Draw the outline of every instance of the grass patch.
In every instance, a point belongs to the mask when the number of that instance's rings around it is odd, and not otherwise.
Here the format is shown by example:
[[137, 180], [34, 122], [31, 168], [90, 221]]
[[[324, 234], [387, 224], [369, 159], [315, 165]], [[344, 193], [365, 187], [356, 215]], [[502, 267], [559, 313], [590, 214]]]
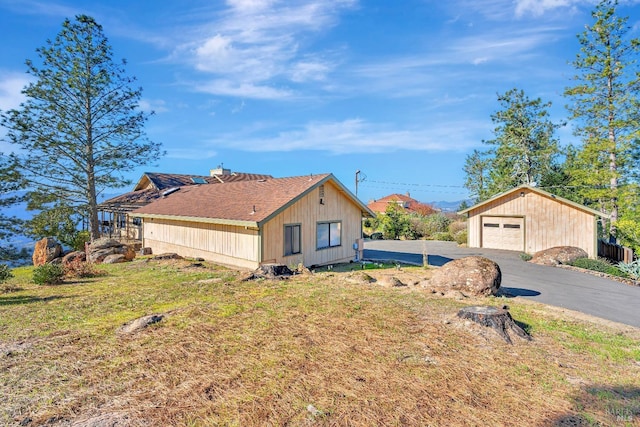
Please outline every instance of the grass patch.
[[[551, 317], [542, 306], [510, 300], [513, 318], [526, 323], [535, 340], [509, 346], [500, 340], [487, 338], [452, 320], [461, 305], [500, 303], [492, 298], [469, 301], [447, 299], [417, 288], [390, 288], [348, 282], [349, 272], [330, 271], [283, 280], [242, 281], [243, 274], [213, 265], [195, 267], [188, 261], [141, 261], [103, 266], [105, 275], [52, 286], [33, 285], [30, 269], [18, 269], [7, 283], [16, 291], [0, 294], [0, 380], [4, 397], [0, 404], [0, 425], [14, 425], [30, 417], [33, 425], [66, 425], [77, 419], [105, 413], [126, 413], [135, 424], [183, 426], [235, 425], [547, 425], [574, 420], [595, 425], [615, 425], [621, 418], [631, 425], [640, 421], [640, 409], [636, 404], [640, 386], [640, 342], [637, 334], [617, 332], [595, 324]], [[160, 312], [169, 314], [163, 321], [131, 336], [117, 336], [117, 327], [140, 316]], [[421, 267], [412, 267], [411, 273], [426, 272]]]

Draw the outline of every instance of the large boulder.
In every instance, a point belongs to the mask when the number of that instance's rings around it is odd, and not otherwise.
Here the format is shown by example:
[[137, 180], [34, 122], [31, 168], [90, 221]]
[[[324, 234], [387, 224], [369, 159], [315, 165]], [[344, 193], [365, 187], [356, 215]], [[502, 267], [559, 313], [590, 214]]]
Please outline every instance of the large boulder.
[[62, 265], [65, 266], [76, 263], [77, 262], [85, 262], [86, 260], [86, 253], [82, 251], [73, 251], [63, 256], [62, 261]]
[[448, 262], [434, 273], [430, 281], [431, 287], [445, 291], [454, 290], [458, 290], [464, 293], [481, 296], [496, 295], [501, 283], [501, 271], [497, 263], [489, 259], [479, 256], [471, 256]]
[[561, 246], [557, 247], [554, 247], [537, 252], [533, 256], [530, 262], [542, 265], [546, 265], [553, 266], [561, 264], [571, 264], [576, 260], [582, 258], [588, 258], [588, 254], [581, 248], [569, 246]]
[[33, 266], [40, 266], [50, 262], [57, 258], [61, 257], [62, 251], [62, 246], [54, 238], [46, 237], [36, 242], [32, 256]]
[[89, 246], [88, 261], [96, 263], [102, 263], [106, 257], [110, 255], [119, 254], [123, 255], [126, 261], [130, 261], [134, 259], [136, 255], [133, 247], [113, 239], [105, 238], [101, 238], [92, 242]]

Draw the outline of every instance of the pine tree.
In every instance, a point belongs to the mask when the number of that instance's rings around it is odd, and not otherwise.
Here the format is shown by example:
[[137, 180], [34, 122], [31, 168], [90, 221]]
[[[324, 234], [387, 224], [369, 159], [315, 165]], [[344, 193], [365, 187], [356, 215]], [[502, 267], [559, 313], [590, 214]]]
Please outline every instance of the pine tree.
[[124, 75], [125, 60], [120, 63], [113, 62], [111, 48], [101, 26], [91, 17], [80, 15], [72, 22], [66, 19], [58, 36], [36, 51], [40, 59], [40, 64], [27, 60], [28, 72], [37, 79], [22, 91], [28, 99], [17, 109], [2, 114], [2, 123], [8, 130], [9, 141], [18, 146], [24, 154], [19, 157], [21, 171], [28, 180], [33, 192], [32, 206], [43, 209], [72, 208], [80, 215], [87, 215], [92, 240], [99, 237], [97, 195], [105, 188], [128, 185], [121, 175], [139, 165], [156, 160], [161, 154], [159, 145], [146, 139], [143, 128], [148, 116], [137, 109], [142, 89], [131, 87], [135, 80]]
[[565, 94], [572, 101], [567, 107], [575, 124], [575, 134], [582, 138], [582, 145], [578, 151], [574, 166], [570, 172], [572, 183], [579, 191], [584, 203], [609, 213], [611, 218], [608, 231], [611, 236], [616, 236], [616, 224], [624, 208], [637, 197], [625, 185], [630, 183], [631, 155], [638, 145], [640, 123], [638, 94], [640, 83], [635, 57], [640, 51], [640, 40], [628, 38], [627, 18], [616, 16], [617, 1], [602, 0], [591, 14], [595, 22], [577, 37], [582, 48], [573, 63], [577, 73], [574, 78], [575, 85], [566, 89]]
[[19, 192], [25, 187], [25, 181], [17, 170], [15, 162], [0, 153], [0, 260], [7, 260], [14, 259], [17, 253], [16, 248], [3, 242], [15, 233], [21, 222], [17, 218], [6, 215], [6, 209], [22, 201], [23, 195]]
[[543, 103], [541, 99], [530, 99], [522, 90], [512, 89], [497, 97], [502, 108], [490, 116], [496, 126], [494, 130], [495, 139], [482, 141], [491, 148], [485, 151], [474, 150], [467, 158], [465, 169], [467, 177], [465, 185], [477, 197], [477, 201], [485, 200], [493, 195], [524, 184], [535, 185], [545, 180], [549, 174], [553, 173], [559, 151], [557, 140], [554, 135], [556, 130], [562, 124], [555, 124], [550, 120], [548, 110], [552, 103]]

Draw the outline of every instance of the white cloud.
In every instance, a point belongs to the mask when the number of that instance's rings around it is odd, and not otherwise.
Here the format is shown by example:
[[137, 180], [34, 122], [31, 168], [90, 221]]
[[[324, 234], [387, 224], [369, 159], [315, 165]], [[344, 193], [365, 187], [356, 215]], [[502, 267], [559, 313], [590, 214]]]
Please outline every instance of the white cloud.
[[154, 112], [157, 113], [162, 113], [170, 111], [166, 106], [166, 102], [163, 100], [151, 100], [143, 98], [139, 101], [138, 106], [141, 111], [148, 113]]
[[217, 152], [213, 150], [204, 150], [200, 148], [195, 149], [183, 148], [168, 148], [167, 151], [166, 157], [175, 159], [192, 160], [199, 160], [211, 158], [215, 157], [217, 154]]
[[563, 7], [569, 7], [577, 3], [582, 3], [578, 0], [515, 0], [515, 16], [520, 17], [528, 12], [537, 17], [542, 15], [547, 11]]
[[292, 89], [278, 89], [276, 82], [290, 82], [294, 84], [323, 80], [335, 68], [335, 61], [323, 59], [320, 54], [308, 55], [307, 46], [315, 33], [325, 31], [335, 25], [340, 12], [357, 4], [355, 0], [300, 0], [288, 1], [266, 0], [227, 0], [229, 8], [210, 22], [200, 28], [196, 35], [175, 49], [173, 56], [175, 60], [185, 60], [198, 70], [213, 77], [208, 81], [197, 85], [198, 90], [220, 95], [280, 99], [286, 96], [295, 96]]
[[301, 127], [279, 132], [272, 136], [259, 137], [242, 134], [229, 134], [210, 142], [212, 146], [220, 146], [254, 152], [286, 152], [298, 150], [306, 150], [325, 151], [337, 154], [350, 153], [371, 153], [390, 152], [400, 150], [439, 151], [464, 151], [477, 144], [479, 139], [474, 133], [480, 131], [485, 132], [487, 124], [467, 121], [433, 123], [428, 129], [398, 129], [388, 124], [374, 124], [358, 118], [333, 122], [311, 122]]
[[28, 85], [30, 81], [27, 75], [23, 73], [5, 72], [0, 72], [0, 110], [6, 111], [7, 110], [19, 107], [20, 103], [26, 99], [21, 90]]

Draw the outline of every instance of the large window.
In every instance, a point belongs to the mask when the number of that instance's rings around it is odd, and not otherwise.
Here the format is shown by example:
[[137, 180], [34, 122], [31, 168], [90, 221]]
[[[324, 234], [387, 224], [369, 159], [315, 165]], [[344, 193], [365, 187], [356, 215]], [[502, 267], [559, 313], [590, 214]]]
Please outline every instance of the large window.
[[298, 223], [294, 225], [285, 225], [284, 230], [284, 254], [285, 256], [297, 254], [301, 253], [301, 227]]
[[333, 247], [341, 245], [341, 222], [323, 222], [317, 224], [317, 248], [319, 249]]

